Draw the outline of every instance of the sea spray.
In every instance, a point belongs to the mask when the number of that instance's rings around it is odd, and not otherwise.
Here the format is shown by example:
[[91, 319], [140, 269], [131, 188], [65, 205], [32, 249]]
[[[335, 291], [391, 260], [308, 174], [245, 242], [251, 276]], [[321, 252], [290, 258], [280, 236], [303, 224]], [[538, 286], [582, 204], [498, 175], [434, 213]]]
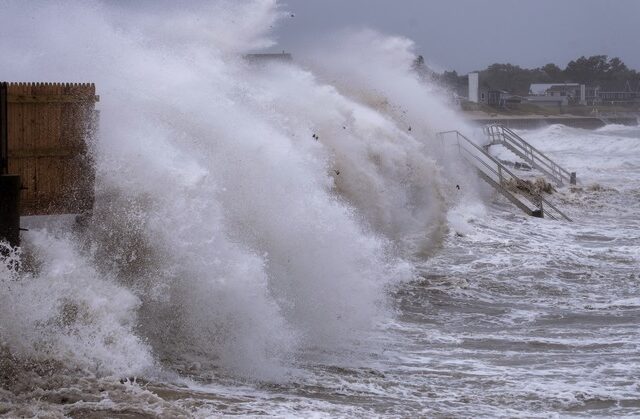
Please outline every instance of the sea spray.
[[[437, 102], [417, 100], [430, 93], [408, 72], [405, 60], [396, 67], [383, 61], [385, 73], [368, 82], [355, 83], [361, 74], [345, 71], [344, 82], [355, 81], [350, 92], [317, 79], [312, 69], [277, 64], [258, 69], [241, 58], [245, 52], [269, 45], [268, 30], [281, 14], [272, 0], [243, 3], [221, 2], [202, 8], [141, 13], [103, 3], [61, 2], [34, 7], [8, 1], [0, 27], [0, 52], [13, 59], [1, 63], [2, 77], [15, 80], [95, 81], [100, 94], [100, 131], [93, 145], [97, 172], [95, 209], [86, 231], [53, 238], [48, 231], [27, 234], [24, 246], [42, 268], [37, 274], [21, 273], [20, 310], [28, 311], [29, 299], [42, 300], [43, 310], [24, 316], [3, 316], [1, 331], [11, 337], [9, 348], [15, 356], [53, 357], [56, 352], [67, 365], [101, 365], [96, 374], [147, 373], [153, 364], [182, 372], [188, 365], [256, 378], [275, 378], [293, 359], [303, 357], [306, 348], [335, 353], [359, 340], [380, 318], [389, 314], [385, 296], [389, 286], [412, 277], [411, 254], [425, 253], [439, 241], [447, 204], [442, 169], [429, 154], [435, 125], [424, 106]], [[397, 102], [415, 87], [414, 100], [403, 104], [417, 130], [409, 131], [396, 112], [362, 99], [368, 90], [379, 91], [379, 81], [397, 77], [403, 92], [394, 96], [394, 84], [386, 85], [381, 95]], [[55, 324], [61, 312], [73, 311], [67, 326], [81, 331], [68, 339], [55, 328], [41, 334], [38, 324]], [[15, 297], [4, 280], [2, 298]], [[410, 52], [401, 44], [403, 58]], [[16, 32], [25, 34], [15, 43]]]
[[31, 253], [24, 262], [20, 273], [11, 268], [11, 263], [5, 259], [0, 267], [0, 282], [2, 289], [0, 296], [0, 332], [2, 349], [31, 362], [54, 361], [70, 365], [74, 368], [98, 375], [118, 373], [136, 374], [146, 372], [154, 364], [146, 346], [133, 332], [140, 300], [128, 290], [115, 284], [111, 278], [99, 275], [88, 259], [82, 256], [68, 237], [57, 237], [44, 231], [32, 231], [24, 236], [24, 247]]
[[[328, 34], [299, 57], [304, 66], [313, 70], [320, 82], [328, 82], [341, 94], [366, 106], [365, 112], [371, 110], [374, 118], [383, 118], [396, 130], [383, 132], [379, 128], [384, 125], [381, 121], [363, 124], [366, 130], [362, 134], [369, 147], [381, 149], [375, 152], [340, 153], [341, 158], [361, 158], [354, 166], [370, 170], [369, 166], [380, 161], [393, 167], [393, 174], [382, 168], [376, 178], [395, 183], [394, 187], [364, 188], [360, 178], [354, 187], [364, 191], [364, 196], [353, 190], [347, 193], [353, 203], [371, 219], [376, 219], [386, 234], [402, 244], [403, 253], [423, 257], [430, 255], [438, 247], [448, 223], [442, 217], [455, 206], [457, 214], [463, 218], [467, 209], [480, 205], [488, 193], [484, 185], [460, 156], [456, 143], [443, 141], [436, 133], [443, 131], [459, 130], [479, 145], [487, 139], [454, 109], [452, 92], [420, 76], [415, 69], [416, 52], [414, 41], [403, 37], [386, 35], [371, 29], [347, 29], [338, 33]], [[386, 217], [380, 217], [377, 208], [384, 208]], [[376, 197], [379, 201], [376, 206], [367, 204]], [[348, 144], [356, 142], [350, 138]], [[399, 192], [405, 196], [393, 195]]]
[[[270, 111], [277, 117], [276, 121], [299, 145], [311, 149], [318, 149], [314, 154], [325, 153], [328, 163], [324, 169], [330, 177], [335, 194], [364, 216], [365, 225], [374, 232], [392, 240], [407, 254], [422, 252], [437, 242], [437, 230], [442, 225], [443, 201], [439, 189], [440, 172], [434, 160], [425, 154], [422, 145], [396, 124], [392, 118], [341, 94], [332, 86], [319, 83], [311, 73], [289, 65], [272, 65], [259, 72], [255, 89], [261, 100], [260, 104], [278, 104]], [[287, 80], [274, 84], [273, 80]], [[294, 92], [306, 92], [302, 96]]]

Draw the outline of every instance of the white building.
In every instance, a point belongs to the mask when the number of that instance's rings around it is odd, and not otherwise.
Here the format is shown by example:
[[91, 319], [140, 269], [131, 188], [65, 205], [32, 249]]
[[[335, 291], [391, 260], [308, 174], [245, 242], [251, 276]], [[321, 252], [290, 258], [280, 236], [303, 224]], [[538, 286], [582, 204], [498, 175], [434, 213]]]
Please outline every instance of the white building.
[[476, 73], [468, 73], [468, 98], [470, 102], [477, 103], [479, 102], [479, 73], [475, 72]]

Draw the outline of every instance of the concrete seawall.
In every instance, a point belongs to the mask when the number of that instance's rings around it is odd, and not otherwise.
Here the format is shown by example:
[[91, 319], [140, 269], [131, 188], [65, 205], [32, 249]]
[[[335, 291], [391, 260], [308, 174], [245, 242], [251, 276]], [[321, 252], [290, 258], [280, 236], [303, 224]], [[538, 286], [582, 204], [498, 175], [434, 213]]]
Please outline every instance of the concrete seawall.
[[616, 124], [634, 126], [638, 125], [638, 117], [611, 117], [604, 119], [593, 117], [572, 117], [568, 116], [554, 117], [527, 116], [521, 117], [508, 116], [490, 117], [474, 117], [468, 119], [478, 125], [497, 124], [501, 124], [509, 128], [516, 129], [533, 129], [556, 124], [561, 124], [572, 127], [586, 129], [595, 129], [600, 128], [608, 124]]

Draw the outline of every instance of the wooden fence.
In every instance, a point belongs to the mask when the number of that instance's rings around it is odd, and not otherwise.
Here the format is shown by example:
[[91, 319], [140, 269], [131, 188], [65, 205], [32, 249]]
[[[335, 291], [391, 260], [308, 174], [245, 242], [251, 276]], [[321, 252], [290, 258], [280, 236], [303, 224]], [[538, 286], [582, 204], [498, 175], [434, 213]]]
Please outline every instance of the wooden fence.
[[95, 103], [100, 99], [95, 94], [95, 85], [87, 83], [5, 83], [6, 101], [6, 173], [21, 176], [22, 190], [20, 200], [20, 215], [37, 215], [90, 212], [93, 204], [94, 171], [89, 147], [97, 122]]

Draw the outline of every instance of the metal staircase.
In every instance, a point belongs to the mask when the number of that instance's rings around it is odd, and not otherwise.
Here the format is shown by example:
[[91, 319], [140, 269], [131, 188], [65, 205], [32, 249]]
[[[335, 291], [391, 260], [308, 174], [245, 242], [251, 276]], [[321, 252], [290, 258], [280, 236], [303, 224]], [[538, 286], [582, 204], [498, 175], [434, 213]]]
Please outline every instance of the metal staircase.
[[509, 170], [499, 161], [492, 156], [484, 149], [473, 142], [456, 130], [437, 133], [438, 137], [444, 142], [453, 137], [459, 152], [465, 160], [475, 167], [480, 177], [488, 183], [515, 205], [528, 215], [539, 217], [547, 217], [551, 219], [572, 221], [571, 219], [540, 194], [530, 189], [530, 184], [522, 180]]
[[488, 148], [492, 145], [502, 145], [524, 160], [534, 168], [540, 171], [550, 178], [558, 187], [563, 186], [565, 181], [575, 186], [576, 182], [576, 173], [568, 171], [557, 164], [547, 156], [527, 142], [512, 130], [500, 124], [489, 124], [482, 129], [487, 136], [490, 142], [484, 147]]

